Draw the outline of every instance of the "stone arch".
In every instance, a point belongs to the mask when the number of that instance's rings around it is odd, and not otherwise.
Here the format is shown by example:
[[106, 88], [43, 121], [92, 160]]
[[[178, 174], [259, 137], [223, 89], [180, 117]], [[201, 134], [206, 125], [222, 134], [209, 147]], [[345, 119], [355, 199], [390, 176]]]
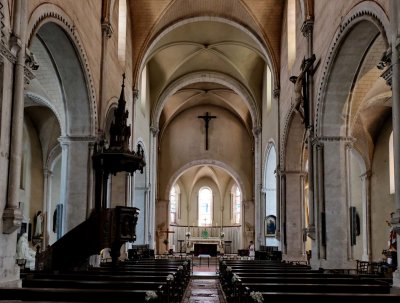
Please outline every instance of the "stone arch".
[[[352, 87], [354, 78], [358, 70], [358, 66], [363, 57], [363, 53], [368, 47], [374, 38], [380, 34], [383, 36], [386, 48], [390, 45], [387, 39], [390, 33], [389, 21], [385, 13], [379, 5], [371, 1], [364, 1], [351, 9], [343, 19], [332, 40], [324, 65], [324, 70], [321, 74], [319, 81], [320, 85], [317, 93], [316, 104], [315, 129], [318, 136], [330, 136], [343, 137], [347, 136], [346, 129], [337, 129], [342, 126], [340, 112], [347, 100], [347, 96], [338, 102], [327, 102], [327, 99], [332, 100], [335, 98], [335, 92], [346, 92], [346, 96]], [[349, 50], [354, 52], [351, 54], [360, 60], [346, 60], [346, 56], [341, 56], [343, 50]], [[328, 118], [325, 113], [329, 111], [331, 113], [336, 111], [337, 116]], [[339, 75], [339, 71], [344, 69], [350, 72]], [[341, 79], [336, 82], [335, 79]], [[329, 130], [329, 123], [331, 126]]]
[[[281, 145], [279, 157], [279, 161], [281, 169], [287, 169], [287, 159], [291, 157], [287, 153], [294, 148], [288, 148], [288, 144], [292, 145], [292, 140], [297, 138], [301, 138], [301, 142], [297, 142], [297, 144], [295, 144], [297, 152], [293, 151], [293, 156], [300, 156], [297, 162], [299, 165], [295, 170], [301, 170], [300, 165], [302, 162], [301, 159], [302, 153], [299, 151], [302, 151], [302, 147], [304, 142], [304, 130], [305, 132], [304, 124], [302, 124], [300, 117], [294, 112], [293, 105], [286, 115], [282, 134], [281, 139]], [[303, 134], [300, 136], [291, 134], [292, 131], [300, 132]]]
[[241, 83], [234, 79], [226, 75], [220, 73], [210, 72], [194, 72], [196, 73], [189, 74], [178, 79], [171, 83], [163, 92], [158, 99], [157, 103], [152, 113], [151, 124], [158, 128], [158, 123], [164, 106], [167, 101], [168, 97], [172, 95], [177, 91], [182, 88], [190, 84], [201, 82], [208, 82], [217, 83], [225, 86], [235, 91], [239, 95], [240, 95], [247, 105], [249, 109], [251, 116], [253, 127], [256, 127], [260, 125], [260, 112], [252, 95], [248, 91]]
[[169, 192], [171, 188], [176, 181], [179, 177], [181, 175], [188, 169], [195, 166], [203, 165], [216, 166], [223, 169], [228, 172], [228, 173], [235, 181], [239, 185], [240, 191], [241, 189], [243, 199], [248, 198], [244, 184], [240, 176], [236, 173], [232, 167], [225, 163], [219, 161], [207, 159], [202, 159], [204, 160], [199, 160], [191, 161], [175, 171], [175, 172], [170, 178], [164, 191], [162, 199], [169, 199], [164, 197], [169, 197]]
[[248, 28], [232, 20], [224, 18], [213, 16], [202, 16], [200, 17], [195, 17], [182, 20], [179, 21], [162, 30], [161, 32], [154, 35], [155, 37], [140, 58], [139, 57], [140, 63], [139, 68], [135, 71], [136, 75], [134, 77], [136, 83], [136, 87], [141, 87], [139, 86], [140, 74], [144, 67], [151, 58], [154, 47], [163, 37], [171, 31], [183, 25], [195, 22], [204, 21], [211, 21], [218, 22], [230, 25], [246, 33], [258, 46], [262, 50], [260, 54], [270, 67], [273, 72], [273, 79], [274, 87], [277, 88], [279, 87], [279, 67], [277, 63], [273, 60], [271, 60], [272, 56], [271, 54], [272, 48], [265, 44], [263, 42], [255, 33]]
[[71, 50], [75, 52], [75, 56], [78, 61], [76, 63], [82, 72], [82, 76], [84, 81], [84, 89], [88, 102], [88, 109], [89, 123], [87, 133], [87, 135], [95, 136], [98, 128], [98, 123], [95, 88], [86, 53], [82, 43], [82, 40], [79, 35], [72, 20], [62, 8], [54, 4], [45, 3], [38, 6], [32, 13], [28, 21], [27, 32], [28, 32], [26, 44], [30, 45], [35, 34], [44, 26], [48, 23], [51, 23], [58, 26], [64, 33], [70, 44]]

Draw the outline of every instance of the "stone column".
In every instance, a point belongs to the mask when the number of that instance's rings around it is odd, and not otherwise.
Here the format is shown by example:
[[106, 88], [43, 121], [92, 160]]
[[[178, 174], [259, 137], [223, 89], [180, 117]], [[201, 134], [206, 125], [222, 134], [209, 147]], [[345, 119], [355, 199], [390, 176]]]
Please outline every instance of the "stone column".
[[[397, 244], [400, 240], [400, 161], [400, 136], [399, 138], [400, 130], [400, 72], [399, 59], [400, 51], [399, 53], [400, 22], [399, 18], [400, 10], [400, 2], [395, 0], [390, 0], [390, 19], [392, 31], [391, 42], [391, 49], [392, 53], [391, 58], [392, 80], [391, 78], [392, 92], [392, 102], [393, 136], [394, 165], [395, 203], [396, 210], [391, 219], [391, 222], [397, 234]], [[398, 262], [398, 268], [393, 274], [393, 286], [400, 289], [400, 272], [399, 261]], [[400, 249], [397, 249], [397, 261], [400, 260]]]
[[[307, 150], [308, 152], [308, 191], [309, 207], [310, 219], [307, 228], [307, 233], [310, 238], [315, 242], [315, 233], [314, 210], [314, 206], [315, 202], [314, 195], [314, 152], [312, 141], [314, 140], [314, 110], [313, 87], [313, 72], [307, 74], [307, 87], [309, 94], [308, 99], [310, 124], [307, 126], [308, 130], [307, 132], [308, 138], [307, 142], [308, 146]], [[313, 29], [314, 21], [311, 19], [307, 19], [303, 24], [301, 30], [304, 36], [307, 40], [307, 58], [311, 58], [313, 55]]]
[[94, 150], [94, 142], [89, 142], [88, 147], [89, 147], [88, 158], [88, 177], [89, 175], [87, 190], [88, 194], [86, 210], [86, 218], [88, 218], [92, 210], [95, 206], [94, 199], [94, 172], [92, 162], [92, 157]]
[[372, 175], [371, 171], [367, 171], [359, 177], [362, 179], [363, 195], [363, 224], [362, 228], [363, 238], [363, 254], [362, 259], [366, 261], [372, 261], [371, 258], [371, 175]]
[[86, 205], [88, 197], [89, 170], [87, 161], [89, 153], [89, 143], [94, 141], [94, 137], [62, 137], [59, 139], [62, 149], [61, 180], [61, 202], [64, 206], [64, 221], [65, 223], [63, 232], [68, 232], [86, 219], [86, 209], [82, 209], [88, 205]]
[[104, 131], [103, 127], [105, 126], [105, 116], [103, 113], [103, 108], [107, 103], [107, 90], [106, 92], [108, 81], [107, 83], [108, 73], [107, 63], [108, 53], [108, 42], [111, 37], [113, 33], [113, 29], [110, 22], [110, 16], [111, 8], [109, 0], [103, 1], [102, 14], [101, 26], [102, 32], [102, 43], [100, 63], [100, 77], [99, 98], [100, 102], [98, 108], [99, 130], [98, 130], [100, 137], [104, 136]]
[[156, 242], [157, 240], [155, 236], [156, 216], [156, 197], [157, 171], [157, 167], [156, 165], [157, 161], [158, 139], [158, 134], [159, 130], [158, 125], [154, 125], [150, 127], [151, 138], [150, 139], [150, 161], [148, 170], [149, 172], [149, 180], [150, 182], [148, 186], [150, 188], [149, 195], [149, 238], [151, 238], [150, 245], [151, 248], [156, 249]]
[[[346, 147], [352, 140], [346, 137], [324, 137], [319, 139], [324, 141], [324, 191], [325, 205], [326, 255], [324, 259], [321, 259], [321, 267], [329, 269], [330, 268], [354, 268], [354, 263], [349, 261], [350, 256], [348, 252], [349, 238], [349, 213], [347, 203], [346, 161], [342, 161], [346, 158]], [[324, 229], [323, 225], [320, 229]]]
[[43, 201], [43, 205], [42, 207], [45, 218], [45, 222], [44, 226], [47, 227], [44, 229], [43, 236], [43, 247], [46, 247], [49, 242], [49, 235], [51, 231], [51, 201], [52, 175], [52, 171], [44, 167], [43, 172], [44, 178]]
[[284, 171], [280, 171], [280, 219], [281, 219], [280, 223], [281, 237], [280, 236], [281, 244], [281, 248], [282, 254], [286, 254], [287, 250], [287, 246], [286, 219], [286, 178], [285, 173]]
[[316, 176], [316, 182], [317, 196], [314, 215], [315, 217], [314, 221], [316, 224], [316, 241], [312, 241], [312, 256], [311, 263], [313, 268], [320, 268], [320, 260], [326, 258], [325, 240], [325, 230], [323, 227], [323, 215], [325, 212], [324, 189], [324, 155], [323, 157], [324, 148], [323, 144], [319, 142], [315, 141], [314, 143], [316, 148], [316, 169], [317, 167]]
[[11, 136], [9, 158], [7, 200], [3, 215], [3, 233], [10, 234], [17, 230], [21, 226], [22, 216], [19, 206], [19, 194], [21, 169], [22, 149], [23, 126], [24, 116], [24, 81], [26, 28], [27, 26], [27, 0], [17, 0], [14, 2], [13, 21], [13, 32], [10, 41], [11, 51], [15, 53], [17, 58], [14, 67], [13, 99], [12, 106], [11, 131]]
[[285, 258], [289, 260], [300, 260], [303, 258], [302, 249], [303, 245], [302, 236], [303, 235], [302, 228], [302, 212], [303, 206], [301, 198], [301, 177], [305, 177], [303, 173], [299, 171], [285, 171], [285, 181], [287, 185], [286, 192], [285, 211], [284, 215], [286, 219], [285, 222], [286, 229], [285, 230], [286, 237], [285, 242], [286, 247]]
[[281, 182], [280, 178], [281, 178], [280, 174], [281, 160], [281, 149], [280, 144], [281, 140], [280, 133], [280, 101], [279, 103], [280, 90], [276, 88], [273, 92], [273, 97], [277, 104], [277, 111], [278, 123], [277, 132], [278, 144], [276, 152], [277, 159], [276, 160], [276, 197], [276, 238], [279, 242], [281, 247], [282, 244], [281, 237]]
[[254, 216], [255, 220], [254, 233], [255, 231], [254, 237], [255, 249], [258, 250], [260, 246], [261, 231], [263, 230], [262, 224], [263, 220], [261, 218], [266, 217], [262, 214], [261, 209], [260, 197], [262, 185], [261, 164], [262, 163], [261, 158], [261, 137], [262, 127], [255, 127], [253, 130], [254, 140], [255, 144], [254, 149], [254, 169], [255, 173], [254, 186], [254, 212], [255, 210]]

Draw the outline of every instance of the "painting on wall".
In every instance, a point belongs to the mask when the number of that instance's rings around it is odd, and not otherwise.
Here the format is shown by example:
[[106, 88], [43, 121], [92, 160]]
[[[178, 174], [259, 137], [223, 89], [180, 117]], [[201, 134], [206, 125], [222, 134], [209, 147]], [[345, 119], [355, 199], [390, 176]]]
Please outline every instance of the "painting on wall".
[[272, 215], [270, 215], [266, 217], [265, 220], [264, 225], [265, 223], [265, 236], [272, 237], [274, 237], [276, 234], [276, 216]]

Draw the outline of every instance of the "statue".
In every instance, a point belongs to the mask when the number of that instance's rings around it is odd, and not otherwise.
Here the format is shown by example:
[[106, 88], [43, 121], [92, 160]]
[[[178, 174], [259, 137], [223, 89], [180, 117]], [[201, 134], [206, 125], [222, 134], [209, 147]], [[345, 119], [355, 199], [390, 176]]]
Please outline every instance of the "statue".
[[306, 124], [306, 127], [308, 127], [310, 122], [309, 111], [309, 101], [310, 103], [309, 96], [310, 92], [308, 90], [308, 76], [312, 71], [312, 66], [316, 58], [314, 54], [311, 57], [303, 60], [301, 67], [301, 73], [297, 76], [291, 76], [289, 79], [294, 85], [295, 102], [294, 107], [294, 111], [300, 115], [302, 122]]
[[31, 248], [29, 246], [27, 233], [23, 233], [20, 237], [17, 243], [17, 247], [16, 256], [17, 259], [25, 259], [26, 261], [26, 267], [31, 269], [32, 270], [36, 269], [35, 268], [35, 260], [36, 252]]
[[38, 237], [42, 236], [43, 230], [42, 232], [43, 219], [44, 219], [41, 211], [38, 211], [34, 221], [35, 221], [35, 228], [34, 237]]

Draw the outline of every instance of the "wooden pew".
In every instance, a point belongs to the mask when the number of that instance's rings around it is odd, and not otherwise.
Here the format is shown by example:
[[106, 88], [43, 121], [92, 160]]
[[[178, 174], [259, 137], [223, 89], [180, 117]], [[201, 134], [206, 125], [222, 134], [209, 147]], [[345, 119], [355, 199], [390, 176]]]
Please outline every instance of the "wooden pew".
[[[132, 302], [145, 302], [146, 295], [147, 290], [124, 290], [124, 289], [116, 291], [111, 289], [78, 289], [56, 288], [0, 288], [0, 296], [1, 300], [10, 300], [33, 301], [43, 302], [48, 301], [60, 301], [64, 302], [68, 301], [83, 302], [121, 302], [125, 303]], [[164, 303], [163, 298], [163, 291], [161, 287], [155, 291], [158, 297], [155, 301], [146, 301], [147, 302], [151, 302]]]

